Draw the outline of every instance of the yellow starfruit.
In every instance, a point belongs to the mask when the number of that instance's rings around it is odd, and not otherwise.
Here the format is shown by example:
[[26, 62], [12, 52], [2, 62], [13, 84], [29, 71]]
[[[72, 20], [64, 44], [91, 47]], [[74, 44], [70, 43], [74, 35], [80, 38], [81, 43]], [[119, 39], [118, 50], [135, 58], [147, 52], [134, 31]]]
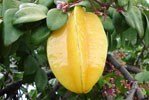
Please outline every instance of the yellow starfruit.
[[94, 15], [96, 14], [90, 12], [86, 12], [82, 7], [78, 6], [76, 6], [72, 12], [71, 12], [68, 20], [66, 24], [61, 28], [53, 32], [49, 38], [48, 37], [47, 48], [47, 53], [48, 59], [51, 69], [53, 72], [58, 81], [66, 88], [71, 91], [77, 93], [88, 93], [92, 88], [98, 80], [102, 74], [104, 67], [106, 59], [108, 43], [107, 42], [107, 38], [105, 33], [101, 22], [97, 15]]

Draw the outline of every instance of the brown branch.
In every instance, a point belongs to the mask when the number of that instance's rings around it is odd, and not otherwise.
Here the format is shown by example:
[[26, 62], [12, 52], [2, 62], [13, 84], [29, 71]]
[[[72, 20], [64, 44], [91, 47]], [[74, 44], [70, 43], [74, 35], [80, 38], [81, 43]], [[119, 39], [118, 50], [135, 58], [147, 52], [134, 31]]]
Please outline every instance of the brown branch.
[[140, 100], [145, 100], [145, 98], [142, 93], [140, 89], [138, 87], [136, 93], [139, 99]]
[[[126, 68], [119, 63], [116, 59], [109, 54], [108, 53], [107, 60], [112, 63], [115, 67], [116, 68], [122, 73], [125, 78], [126, 79], [130, 81], [136, 81], [136, 79], [132, 77], [132, 75], [128, 72]], [[138, 98], [142, 100], [144, 99], [144, 97], [141, 91], [139, 90], [137, 90]]]
[[121, 65], [115, 58], [108, 54], [107, 60], [111, 62], [115, 67], [116, 68], [120, 71], [127, 80], [132, 81], [136, 81], [136, 79], [134, 79], [131, 75], [126, 69], [126, 68]]
[[134, 66], [130, 65], [126, 65], [126, 69], [130, 72], [134, 73], [138, 73], [143, 72], [143, 71]]
[[132, 87], [132, 88], [129, 92], [128, 96], [127, 96], [126, 100], [133, 100], [135, 93], [138, 87], [138, 85], [137, 81], [134, 81]]
[[137, 58], [135, 65], [138, 66], [139, 64], [139, 59], [143, 57], [143, 54], [146, 49], [146, 47], [144, 46], [140, 54]]
[[5, 94], [9, 94], [14, 92], [19, 89], [23, 82], [23, 80], [22, 80], [15, 82], [11, 84], [5, 88], [1, 90], [0, 91], [0, 96], [3, 96]]
[[54, 85], [53, 89], [50, 94], [51, 98], [51, 99], [55, 99], [56, 97], [56, 91], [60, 88], [61, 84], [56, 80], [55, 84]]
[[144, 40], [142, 40], [142, 43], [145, 48], [149, 54], [149, 48], [147, 48]]
[[111, 95], [110, 95], [106, 97], [107, 99], [108, 100], [115, 100], [115, 98]]
[[[15, 82], [5, 87], [4, 89], [0, 90], [0, 97], [4, 95], [5, 94], [12, 94], [17, 90], [20, 88], [23, 83], [23, 80], [21, 80], [16, 82]], [[51, 77], [49, 78], [53, 77], [54, 77], [54, 76], [51, 70], [47, 72], [48, 78]]]

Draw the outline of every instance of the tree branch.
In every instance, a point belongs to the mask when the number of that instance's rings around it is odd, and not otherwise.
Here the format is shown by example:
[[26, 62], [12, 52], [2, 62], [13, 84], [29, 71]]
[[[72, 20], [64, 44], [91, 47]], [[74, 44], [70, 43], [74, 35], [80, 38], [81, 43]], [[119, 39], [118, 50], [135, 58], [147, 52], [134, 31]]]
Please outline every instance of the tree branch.
[[[3, 96], [5, 94], [9, 94], [13, 93], [20, 88], [23, 83], [23, 80], [21, 80], [16, 82], [15, 82], [5, 87], [4, 89], [0, 90], [0, 96]], [[51, 77], [49, 78], [53, 77], [54, 77], [54, 76], [51, 70], [47, 72], [46, 72], [48, 76], [48, 78]]]
[[108, 100], [115, 100], [115, 98], [111, 95], [110, 95], [106, 97], [107, 99]]
[[131, 75], [126, 69], [126, 68], [121, 65], [116, 59], [109, 54], [108, 55], [107, 60], [111, 62], [115, 67], [116, 68], [120, 71], [127, 80], [132, 81], [136, 81], [136, 79], [134, 79]]
[[146, 48], [145, 45], [144, 46], [140, 54], [137, 58], [135, 65], [138, 66], [139, 62], [139, 59], [142, 58], [144, 52]]
[[138, 73], [143, 72], [143, 71], [134, 66], [130, 65], [126, 65], [126, 69], [130, 72], [134, 73]]
[[51, 99], [55, 99], [56, 97], [56, 92], [59, 88], [61, 85], [57, 80], [53, 88], [53, 89], [50, 94], [51, 98]]
[[5, 94], [9, 94], [14, 92], [19, 89], [23, 82], [23, 80], [22, 80], [15, 82], [11, 84], [5, 88], [1, 90], [0, 91], [0, 96], [4, 95]]
[[[126, 68], [119, 63], [116, 59], [109, 54], [108, 53], [107, 60], [112, 63], [115, 67], [116, 68], [122, 73], [125, 78], [126, 79], [130, 81], [136, 81], [136, 79], [132, 77], [132, 75], [128, 72]], [[144, 99], [144, 97], [141, 91], [139, 90], [137, 90], [138, 98], [142, 100]]]
[[129, 92], [128, 96], [127, 96], [126, 100], [133, 100], [135, 93], [138, 87], [137, 82], [138, 81], [134, 81], [132, 87], [132, 88]]

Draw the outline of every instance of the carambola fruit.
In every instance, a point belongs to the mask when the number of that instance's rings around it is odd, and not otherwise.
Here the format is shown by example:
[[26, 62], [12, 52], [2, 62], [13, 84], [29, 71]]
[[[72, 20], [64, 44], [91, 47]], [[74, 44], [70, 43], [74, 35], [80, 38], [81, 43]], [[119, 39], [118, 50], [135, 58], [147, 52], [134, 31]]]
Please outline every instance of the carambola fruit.
[[53, 72], [58, 81], [66, 88], [71, 91], [77, 93], [85, 93], [89, 92], [98, 80], [102, 74], [105, 64], [107, 52], [108, 43], [107, 42], [107, 38], [100, 20], [97, 15], [94, 14], [90, 12], [86, 12], [84, 9], [79, 6], [76, 6], [72, 12], [71, 12], [68, 20], [66, 24], [61, 28], [53, 32], [49, 38], [48, 37], [47, 48], [47, 53], [48, 59], [51, 69]]

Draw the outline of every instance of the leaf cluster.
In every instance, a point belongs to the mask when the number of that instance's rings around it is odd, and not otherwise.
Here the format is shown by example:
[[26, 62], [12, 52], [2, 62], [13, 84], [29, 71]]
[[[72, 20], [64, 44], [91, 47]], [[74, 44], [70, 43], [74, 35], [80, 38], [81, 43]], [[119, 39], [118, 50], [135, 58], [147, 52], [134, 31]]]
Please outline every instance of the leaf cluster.
[[[9, 84], [19, 80], [23, 80], [23, 84], [16, 94], [17, 95], [20, 91], [24, 93], [28, 99], [30, 98], [33, 100], [37, 99], [49, 100], [51, 97], [50, 93], [52, 92], [56, 83], [56, 80], [54, 76], [49, 78], [47, 75], [50, 68], [48, 64], [46, 53], [46, 43], [48, 38], [53, 31], [57, 30], [62, 27], [67, 21], [68, 17], [68, 13], [56, 8], [57, 4], [56, 1], [62, 1], [67, 3], [71, 3], [76, 0], [0, 0], [0, 64], [0, 90], [4, 88]], [[105, 16], [99, 16], [104, 28], [107, 35], [109, 47], [107, 52], [111, 53], [122, 50], [126, 55], [122, 60], [127, 64], [136, 65], [145, 72], [142, 72], [138, 74], [134, 74], [135, 77], [139, 82], [144, 83], [149, 81], [148, 75], [149, 75], [149, 25], [149, 3], [145, 0], [115, 0], [115, 1], [110, 8], [109, 6], [106, 10], [108, 14], [105, 20]], [[91, 92], [85, 95], [81, 94], [73, 94], [66, 100], [82, 100], [85, 98], [97, 100], [105, 100], [102, 88], [107, 84], [111, 88], [110, 78], [115, 78], [115, 83], [118, 88], [117, 97], [116, 95], [115, 100], [124, 100], [124, 93], [128, 91], [124, 86], [120, 84], [120, 80], [125, 80], [123, 76], [116, 77], [115, 71], [110, 74], [105, 71], [103, 76], [94, 87]], [[67, 11], [71, 11], [75, 5], [79, 5], [83, 6], [86, 11], [90, 12], [94, 12], [94, 10], [89, 1], [90, 0], [84, 0], [71, 6]], [[67, 91], [63, 86], [56, 91], [57, 95], [57, 99], [63, 97]], [[114, 0], [98, 0], [107, 5], [111, 3]], [[123, 12], [119, 12], [114, 8], [123, 8], [126, 10]], [[98, 4], [92, 0], [95, 7], [97, 8], [103, 6]], [[28, 92], [28, 85], [36, 88]], [[144, 94], [149, 96], [149, 90], [145, 89], [145, 93]], [[7, 99], [3, 95], [0, 99]], [[104, 13], [106, 11], [102, 10], [100, 11]]]

